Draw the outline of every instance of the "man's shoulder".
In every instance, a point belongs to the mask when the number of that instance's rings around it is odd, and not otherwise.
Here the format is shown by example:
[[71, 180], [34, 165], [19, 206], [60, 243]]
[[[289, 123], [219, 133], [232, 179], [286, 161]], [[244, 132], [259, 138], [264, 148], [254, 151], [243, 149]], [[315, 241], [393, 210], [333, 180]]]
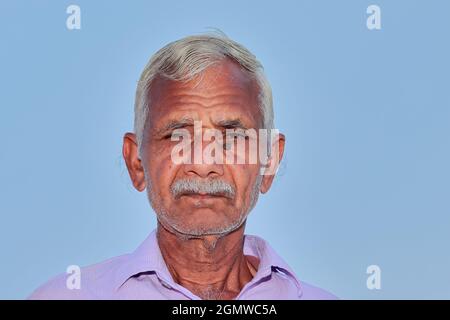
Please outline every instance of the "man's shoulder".
[[325, 290], [300, 280], [292, 269], [278, 254], [267, 241], [260, 237], [255, 235], [245, 235], [244, 251], [248, 254], [257, 256], [264, 265], [261, 267], [265, 268], [270, 267], [277, 272], [273, 273], [273, 275], [277, 280], [277, 285], [283, 286], [285, 293], [290, 292], [293, 294], [288, 295], [289, 298], [293, 297], [301, 299], [312, 300], [333, 300], [338, 299], [335, 295]]
[[105, 295], [109, 296], [115, 285], [114, 281], [117, 277], [120, 268], [130, 255], [126, 254], [108, 259], [101, 262], [84, 267], [72, 266], [68, 270], [68, 272], [57, 275], [36, 289], [28, 298], [31, 300], [63, 300], [68, 299], [72, 300], [81, 299], [102, 299]]

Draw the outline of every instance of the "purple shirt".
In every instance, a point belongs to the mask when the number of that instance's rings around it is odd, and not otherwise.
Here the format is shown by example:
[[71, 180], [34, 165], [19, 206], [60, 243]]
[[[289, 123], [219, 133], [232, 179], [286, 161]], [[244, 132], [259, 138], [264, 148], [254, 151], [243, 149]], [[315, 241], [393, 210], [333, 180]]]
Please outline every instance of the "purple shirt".
[[[168, 270], [157, 242], [156, 234], [154, 230], [147, 238], [133, 253], [116, 257], [81, 269], [80, 289], [69, 289], [66, 285], [69, 275], [63, 273], [37, 289], [28, 299], [162, 299], [197, 300], [202, 299], [175, 282]], [[235, 299], [239, 300], [268, 299], [337, 299], [332, 294], [298, 280], [291, 268], [279, 257], [266, 241], [258, 237], [246, 235], [244, 239], [244, 254], [257, 257], [260, 261], [257, 272], [251, 281], [246, 284]]]

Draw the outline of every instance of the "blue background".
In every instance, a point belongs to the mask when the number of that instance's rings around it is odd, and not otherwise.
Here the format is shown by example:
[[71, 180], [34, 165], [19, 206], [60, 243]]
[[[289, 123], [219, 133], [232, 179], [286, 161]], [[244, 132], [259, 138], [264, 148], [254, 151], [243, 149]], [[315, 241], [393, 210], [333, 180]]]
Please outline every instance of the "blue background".
[[[287, 135], [287, 150], [280, 174], [268, 195], [263, 196], [249, 218], [247, 232], [264, 237], [296, 271], [300, 279], [324, 288], [345, 299], [450, 298], [450, 186], [450, 111], [449, 60], [450, 2], [446, 1], [271, 1], [2, 1], [0, 5], [0, 135], [2, 139], [0, 151], [0, 298], [23, 299], [50, 277], [65, 271], [68, 264], [87, 265], [134, 250], [155, 226], [155, 217], [144, 194], [133, 190], [121, 155], [122, 135], [132, 129], [134, 94], [138, 77], [150, 56], [163, 45], [186, 35], [208, 31], [207, 27], [217, 27], [254, 52], [263, 64], [273, 87], [277, 127]], [[371, 3], [381, 6], [382, 30], [368, 31], [366, 9]], [[81, 30], [66, 29], [66, 9], [71, 3], [81, 6]], [[367, 290], [366, 269], [371, 263], [381, 267], [381, 290]]]

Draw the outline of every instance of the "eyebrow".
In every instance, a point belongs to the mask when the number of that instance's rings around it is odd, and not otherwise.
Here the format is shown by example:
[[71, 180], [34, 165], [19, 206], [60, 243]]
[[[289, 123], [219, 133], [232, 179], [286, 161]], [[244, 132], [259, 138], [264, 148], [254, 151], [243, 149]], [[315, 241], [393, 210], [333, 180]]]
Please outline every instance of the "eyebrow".
[[[187, 127], [194, 126], [194, 119], [186, 117], [178, 120], [171, 120], [167, 122], [164, 126], [156, 131], [156, 134], [162, 136], [171, 132], [174, 130]], [[232, 119], [220, 120], [214, 123], [217, 126], [221, 127], [225, 129], [241, 129], [246, 130], [248, 129], [239, 118], [235, 118], [237, 119]]]
[[248, 129], [239, 118], [234, 119], [222, 120], [216, 122], [215, 125], [222, 127], [226, 129], [233, 129], [237, 128], [241, 129], [246, 130]]
[[167, 123], [161, 128], [157, 130], [157, 134], [160, 135], [170, 132], [177, 129], [183, 128], [194, 125], [194, 119], [190, 118], [183, 118], [179, 120], [171, 120]]

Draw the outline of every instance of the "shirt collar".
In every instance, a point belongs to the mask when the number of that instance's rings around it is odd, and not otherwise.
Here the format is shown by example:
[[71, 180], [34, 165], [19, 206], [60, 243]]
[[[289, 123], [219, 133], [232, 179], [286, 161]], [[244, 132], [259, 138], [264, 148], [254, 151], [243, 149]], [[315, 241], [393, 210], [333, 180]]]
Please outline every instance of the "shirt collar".
[[[166, 282], [173, 282], [173, 279], [166, 265], [162, 255], [157, 240], [155, 229], [150, 234], [138, 248], [126, 258], [118, 269], [115, 278], [115, 286], [118, 290], [129, 278], [141, 273], [148, 272], [155, 272], [160, 279]], [[300, 296], [302, 292], [300, 282], [293, 271], [287, 264], [274, 250], [265, 240], [257, 236], [251, 235], [244, 235], [244, 254], [257, 257], [260, 261], [257, 272], [253, 278], [244, 288], [251, 286], [261, 281], [273, 272], [281, 273], [289, 277], [294, 282], [297, 287]]]

